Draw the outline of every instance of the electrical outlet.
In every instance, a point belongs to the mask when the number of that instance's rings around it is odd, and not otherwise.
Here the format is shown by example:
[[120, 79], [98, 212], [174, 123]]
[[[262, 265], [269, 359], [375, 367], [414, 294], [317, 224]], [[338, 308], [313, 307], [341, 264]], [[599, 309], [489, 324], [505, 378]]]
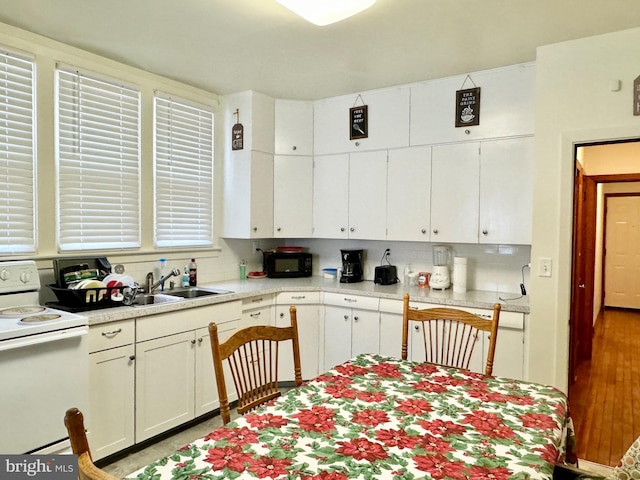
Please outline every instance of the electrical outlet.
[[253, 241], [252, 247], [252, 251], [254, 255], [258, 255], [260, 252], [260, 243], [257, 241]]
[[538, 262], [538, 276], [543, 277], [551, 277], [552, 275], [552, 260], [549, 258], [540, 258]]

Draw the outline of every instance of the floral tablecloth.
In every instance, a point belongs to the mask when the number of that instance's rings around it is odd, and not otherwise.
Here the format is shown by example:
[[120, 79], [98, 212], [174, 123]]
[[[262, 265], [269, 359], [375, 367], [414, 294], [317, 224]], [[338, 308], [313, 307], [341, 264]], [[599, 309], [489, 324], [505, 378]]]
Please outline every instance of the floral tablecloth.
[[374, 355], [360, 355], [298, 388], [293, 389], [270, 405], [239, 418], [184, 447], [173, 454], [134, 473], [128, 478], [136, 480], [269, 478], [290, 479], [393, 479], [397, 480], [430, 479], [476, 480], [531, 479], [551, 479], [554, 463], [573, 459], [572, 429], [565, 394], [551, 387]]

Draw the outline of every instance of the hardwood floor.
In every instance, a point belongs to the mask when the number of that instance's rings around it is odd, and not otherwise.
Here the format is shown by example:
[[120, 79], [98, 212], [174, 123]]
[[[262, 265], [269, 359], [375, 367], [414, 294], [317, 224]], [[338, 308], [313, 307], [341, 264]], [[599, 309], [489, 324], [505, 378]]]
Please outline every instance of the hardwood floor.
[[620, 309], [606, 309], [597, 322], [595, 328], [592, 359], [579, 365], [577, 370], [578, 380], [570, 387], [569, 398], [570, 409], [576, 431], [576, 442], [579, 458], [605, 465], [615, 466], [631, 444], [640, 434], [640, 348], [640, 312]]

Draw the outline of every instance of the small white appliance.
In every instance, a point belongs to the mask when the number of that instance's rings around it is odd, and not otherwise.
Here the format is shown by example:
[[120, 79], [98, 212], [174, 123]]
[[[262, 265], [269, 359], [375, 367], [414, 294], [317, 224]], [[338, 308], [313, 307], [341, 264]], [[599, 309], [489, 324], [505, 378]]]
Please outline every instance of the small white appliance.
[[44, 453], [60, 453], [66, 451], [69, 443], [66, 429], [63, 422], [65, 411], [71, 407], [87, 410], [88, 403], [88, 322], [86, 317], [72, 313], [46, 307], [39, 304], [40, 281], [37, 268], [34, 261], [0, 261], [0, 384], [3, 392], [0, 396], [0, 423], [3, 433], [0, 437], [0, 450], [3, 454]]
[[451, 286], [450, 271], [451, 251], [450, 247], [441, 245], [433, 247], [433, 270], [429, 282], [429, 286], [433, 289], [446, 289]]

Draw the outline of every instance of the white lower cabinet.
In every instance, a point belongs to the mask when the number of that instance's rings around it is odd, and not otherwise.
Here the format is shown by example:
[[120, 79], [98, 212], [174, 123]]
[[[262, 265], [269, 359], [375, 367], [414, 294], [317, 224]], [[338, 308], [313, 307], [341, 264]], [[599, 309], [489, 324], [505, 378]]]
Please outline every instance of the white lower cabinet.
[[[280, 292], [276, 298], [276, 305], [275, 326], [282, 327], [290, 325], [290, 314], [289, 310], [291, 305], [296, 305], [299, 344], [300, 350], [302, 377], [304, 381], [314, 378], [320, 373], [319, 364], [320, 292]], [[287, 341], [280, 353], [280, 371], [279, 380], [285, 382], [295, 381], [295, 376], [291, 343]]]
[[135, 441], [140, 442], [186, 422], [219, 406], [207, 329], [209, 322], [214, 321], [218, 324], [221, 339], [231, 335], [240, 324], [241, 301], [226, 303], [143, 317], [136, 321], [136, 348]]
[[85, 417], [93, 459], [97, 460], [122, 450], [134, 444], [134, 375], [135, 369], [134, 320], [124, 321], [91, 327], [89, 335], [90, 348], [89, 361], [89, 374], [90, 384], [89, 409]]
[[379, 299], [372, 297], [366, 297], [333, 293], [325, 293], [324, 300], [324, 371], [327, 371], [361, 353], [371, 353], [375, 354], [379, 352], [380, 317], [378, 309]]
[[273, 313], [274, 297], [271, 293], [257, 296], [247, 298], [242, 300], [242, 313], [241, 322], [239, 328], [244, 328], [256, 325], [274, 325]]

